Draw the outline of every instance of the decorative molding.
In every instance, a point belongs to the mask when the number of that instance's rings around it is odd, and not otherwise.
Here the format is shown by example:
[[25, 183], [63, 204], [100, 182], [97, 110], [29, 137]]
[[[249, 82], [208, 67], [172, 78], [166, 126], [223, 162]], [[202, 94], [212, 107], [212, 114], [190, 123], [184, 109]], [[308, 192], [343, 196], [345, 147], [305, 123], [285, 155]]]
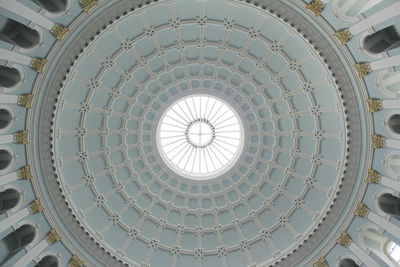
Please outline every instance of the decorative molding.
[[328, 265], [323, 256], [321, 256], [317, 261], [313, 263], [313, 267], [328, 267]]
[[31, 170], [31, 166], [30, 165], [26, 165], [26, 166], [18, 170], [17, 173], [18, 179], [32, 179], [33, 177]]
[[44, 211], [44, 207], [40, 199], [41, 198], [38, 198], [32, 202], [28, 206], [28, 208], [31, 214], [33, 214]]
[[320, 14], [323, 10], [325, 6], [326, 5], [319, 0], [314, 0], [314, 1], [307, 5], [306, 8], [307, 9], [314, 13], [315, 16], [319, 16]]
[[85, 263], [84, 261], [79, 258], [77, 254], [74, 254], [70, 261], [68, 265], [68, 267], [80, 267], [84, 265]]
[[65, 27], [61, 25], [55, 24], [53, 28], [52, 27], [51, 32], [56, 38], [56, 39], [61, 41], [63, 39], [64, 35], [68, 33], [69, 29], [68, 27]]
[[25, 130], [21, 131], [14, 133], [14, 142], [20, 144], [29, 144], [29, 132], [28, 130]]
[[342, 231], [339, 236], [336, 240], [336, 242], [345, 247], [349, 247], [349, 246], [352, 242], [351, 238], [348, 235], [345, 231]]
[[381, 174], [375, 171], [375, 170], [370, 169], [369, 168], [368, 173], [366, 180], [369, 183], [380, 183], [381, 178]]
[[382, 105], [382, 101], [379, 99], [372, 98], [368, 98], [367, 100], [366, 98], [366, 102], [368, 106], [368, 111], [371, 113], [376, 112], [382, 110], [383, 106]]
[[56, 228], [52, 228], [45, 238], [48, 243], [51, 244], [52, 244], [62, 239], [61, 235], [57, 232]]
[[356, 208], [353, 213], [354, 215], [362, 217], [367, 217], [369, 213], [369, 211], [368, 207], [361, 202], [358, 202]]
[[87, 13], [98, 4], [97, 1], [93, 0], [81, 0], [79, 1], [83, 10]]
[[371, 134], [371, 148], [384, 148], [385, 146], [385, 142], [386, 144], [385, 138], [379, 135], [375, 134]]
[[22, 94], [24, 95], [20, 95], [18, 98], [17, 104], [24, 107], [28, 109], [32, 108], [32, 103], [34, 95], [35, 94]]
[[46, 63], [48, 62], [47, 59], [38, 58], [33, 58], [30, 64], [30, 67], [39, 73], [43, 73]]
[[341, 30], [336, 32], [332, 35], [338, 39], [341, 45], [345, 45], [352, 37], [352, 36], [349, 30], [347, 29], [343, 29]]
[[354, 64], [354, 66], [358, 74], [358, 77], [361, 78], [368, 74], [372, 71], [370, 66], [369, 63], [356, 63], [358, 64]]

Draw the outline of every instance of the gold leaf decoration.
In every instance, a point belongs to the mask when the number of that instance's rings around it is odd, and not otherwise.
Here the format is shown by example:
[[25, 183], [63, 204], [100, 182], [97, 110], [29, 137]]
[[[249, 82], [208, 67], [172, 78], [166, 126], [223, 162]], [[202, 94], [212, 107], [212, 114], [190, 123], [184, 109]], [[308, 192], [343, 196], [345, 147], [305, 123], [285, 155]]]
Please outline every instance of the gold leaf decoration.
[[51, 29], [51, 33], [55, 36], [57, 40], [62, 40], [65, 35], [69, 30], [70, 29], [61, 25], [55, 24], [53, 28]]
[[14, 133], [14, 142], [20, 144], [29, 144], [29, 132], [28, 130], [25, 130], [21, 131]]
[[57, 232], [56, 228], [52, 228], [50, 232], [49, 232], [45, 238], [48, 243], [51, 244], [52, 244], [62, 239], [61, 235]]
[[368, 98], [366, 100], [368, 107], [368, 111], [371, 113], [376, 112], [382, 110], [383, 106], [382, 105], [382, 101], [378, 99]]
[[98, 4], [97, 1], [93, 0], [81, 0], [79, 1], [81, 5], [83, 10], [87, 13]]
[[29, 109], [32, 108], [32, 103], [34, 95], [35, 94], [23, 94], [18, 97], [18, 101], [17, 104], [24, 107]]
[[333, 36], [335, 36], [339, 41], [341, 45], [345, 45], [352, 37], [352, 36], [348, 29], [344, 29], [334, 33]]
[[369, 63], [356, 63], [358, 64], [354, 64], [354, 66], [358, 74], [358, 77], [361, 78], [370, 73], [371, 71], [371, 69]]
[[30, 67], [39, 73], [43, 73], [45, 66], [48, 61], [46, 59], [38, 58], [33, 58], [31, 62]]
[[32, 202], [28, 206], [28, 208], [31, 214], [33, 214], [44, 211], [44, 207], [40, 199], [41, 198], [38, 198]]
[[319, 16], [320, 14], [323, 10], [325, 6], [325, 4], [319, 0], [314, 0], [314, 1], [307, 5], [306, 8], [307, 9], [314, 13], [315, 16]]
[[347, 247], [351, 244], [352, 240], [351, 239], [347, 234], [346, 232], [342, 231], [338, 238], [337, 237], [336, 242], [340, 244], [345, 247]]
[[26, 166], [18, 170], [17, 173], [18, 179], [32, 179], [33, 177], [31, 170], [31, 166], [30, 165], [26, 165]]

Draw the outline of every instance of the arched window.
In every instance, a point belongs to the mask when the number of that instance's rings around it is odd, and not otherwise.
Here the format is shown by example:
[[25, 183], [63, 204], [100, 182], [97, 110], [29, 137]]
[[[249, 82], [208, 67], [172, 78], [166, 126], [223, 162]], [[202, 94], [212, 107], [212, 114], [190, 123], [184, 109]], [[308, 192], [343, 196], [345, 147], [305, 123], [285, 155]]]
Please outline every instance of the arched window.
[[39, 44], [40, 37], [38, 32], [35, 30], [14, 20], [4, 17], [0, 17], [0, 39], [11, 44], [24, 48], [31, 48]]
[[14, 189], [8, 189], [0, 193], [0, 214], [1, 214], [13, 208], [18, 204], [20, 197], [20, 195], [18, 191]]
[[382, 1], [383, 0], [336, 0], [334, 6], [335, 13], [340, 19], [345, 20], [353, 20], [359, 15], [366, 10]]
[[340, 260], [339, 265], [339, 267], [359, 267], [359, 265], [352, 259], [347, 258], [345, 259]]
[[387, 27], [376, 32], [366, 37], [363, 42], [363, 46], [369, 53], [376, 54], [382, 53], [400, 46], [400, 36], [399, 32], [394, 25]]
[[12, 156], [9, 151], [2, 149], [0, 149], [0, 171], [5, 169], [10, 165], [12, 160]]
[[388, 193], [387, 193], [380, 195], [378, 198], [378, 205], [381, 210], [393, 217], [400, 220], [400, 200], [399, 198]]
[[10, 112], [6, 109], [2, 108], [0, 108], [0, 130], [4, 129], [8, 126], [9, 126], [12, 120], [12, 116]]
[[394, 114], [390, 116], [388, 120], [388, 126], [390, 130], [397, 134], [400, 134], [400, 114]]
[[13, 256], [23, 249], [27, 245], [31, 243], [34, 239], [36, 234], [35, 228], [31, 225], [26, 224], [17, 229], [3, 238], [0, 242], [0, 267], [5, 263]]
[[20, 80], [21, 82], [21, 76], [18, 70], [17, 69], [4, 66], [0, 66], [0, 87], [7, 87], [7, 88], [15, 86]]
[[395, 97], [400, 96], [400, 72], [391, 72], [389, 73], [383, 73], [378, 76], [377, 82], [379, 89], [381, 89], [383, 93], [391, 97]]
[[394, 242], [390, 240], [385, 236], [379, 233], [375, 229], [369, 228], [363, 228], [360, 233], [363, 243], [386, 263], [390, 266], [394, 265], [399, 266], [400, 262], [400, 247]]
[[400, 174], [400, 154], [394, 153], [393, 154], [389, 154], [391, 155], [386, 159], [386, 166], [391, 174], [397, 176], [399, 176]]
[[58, 267], [59, 265], [58, 259], [54, 256], [52, 255], [48, 255], [44, 257], [40, 260], [41, 261], [34, 266], [36, 267]]
[[34, 0], [35, 2], [44, 8], [48, 11], [54, 13], [59, 13], [65, 11], [67, 7], [67, 0]]

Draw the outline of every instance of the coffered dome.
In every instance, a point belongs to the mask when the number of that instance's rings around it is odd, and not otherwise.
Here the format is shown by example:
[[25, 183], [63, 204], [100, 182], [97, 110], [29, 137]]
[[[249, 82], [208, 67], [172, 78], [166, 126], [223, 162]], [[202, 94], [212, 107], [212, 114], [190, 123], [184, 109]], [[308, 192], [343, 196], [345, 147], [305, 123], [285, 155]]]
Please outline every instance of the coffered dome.
[[[339, 1], [269, 1], [245, 2], [233, 0], [198, 1], [182, 0], [140, 2], [127, 0], [113, 1], [25, 1], [7, 6], [7, 1], [0, 1], [1, 7], [14, 15], [4, 19], [4, 29], [0, 35], [0, 57], [7, 62], [1, 71], [0, 120], [4, 135], [0, 136], [0, 172], [3, 189], [25, 192], [23, 201], [7, 190], [7, 197], [15, 200], [0, 218], [0, 226], [12, 221], [16, 237], [47, 226], [49, 234], [28, 242], [32, 247], [43, 237], [49, 246], [38, 251], [29, 249], [20, 257], [4, 255], [4, 263], [19, 267], [35, 263], [80, 266], [305, 266], [345, 266], [343, 262], [370, 265], [377, 262], [397, 266], [398, 236], [398, 172], [399, 100], [379, 100], [396, 91], [397, 67], [400, 62], [396, 29], [380, 25], [370, 29], [362, 24], [370, 16], [381, 17], [382, 23], [399, 24], [399, 18], [390, 13], [400, 8], [396, 1], [387, 1], [356, 7], [361, 15], [357, 18]], [[367, 238], [383, 240], [384, 257], [368, 245]], [[32, 203], [21, 218], [17, 202]], [[32, 22], [28, 26], [13, 16], [24, 16]], [[385, 119], [377, 112], [383, 109], [393, 109]], [[36, 226], [19, 231], [19, 226], [29, 225], [37, 219]], [[32, 178], [30, 187], [16, 178]], [[11, 135], [19, 127], [29, 130]], [[381, 173], [391, 173], [392, 178], [383, 177]], [[21, 90], [20, 96], [13, 95], [13, 90]], [[394, 139], [384, 139], [389, 131]], [[358, 42], [356, 35], [365, 32]], [[16, 122], [14, 113], [23, 119]], [[26, 115], [22, 106], [30, 109]], [[376, 225], [384, 228], [376, 232]], [[358, 44], [366, 49], [360, 52]]]

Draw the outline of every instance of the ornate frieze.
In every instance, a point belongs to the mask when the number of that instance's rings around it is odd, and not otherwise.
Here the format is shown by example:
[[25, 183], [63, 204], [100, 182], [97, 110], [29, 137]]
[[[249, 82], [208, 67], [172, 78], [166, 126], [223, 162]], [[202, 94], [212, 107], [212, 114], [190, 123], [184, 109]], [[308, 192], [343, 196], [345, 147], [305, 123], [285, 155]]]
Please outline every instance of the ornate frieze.
[[68, 265], [68, 267], [80, 267], [84, 265], [85, 263], [84, 261], [79, 258], [77, 254], [74, 254], [70, 261]]
[[35, 94], [22, 94], [24, 95], [20, 95], [18, 98], [17, 104], [24, 107], [29, 109], [32, 108], [32, 103], [34, 95]]
[[315, 16], [319, 16], [320, 14], [323, 10], [325, 6], [325, 4], [319, 0], [314, 0], [314, 1], [307, 5], [306, 8], [307, 9], [314, 13]]
[[30, 165], [26, 165], [26, 166], [18, 170], [17, 173], [18, 179], [32, 179], [33, 177], [31, 170], [31, 166]]
[[368, 173], [366, 180], [369, 183], [380, 183], [381, 178], [381, 174], [375, 171], [375, 170], [370, 169], [369, 168]]
[[354, 64], [354, 66], [358, 74], [358, 77], [361, 78], [368, 74], [372, 71], [370, 66], [369, 63], [356, 63], [358, 64]]
[[28, 130], [25, 130], [21, 131], [14, 133], [14, 142], [20, 144], [29, 144], [29, 132]]
[[371, 134], [371, 148], [384, 148], [385, 146], [385, 142], [386, 144], [385, 138], [379, 135], [375, 134]]
[[324, 258], [321, 256], [317, 261], [313, 263], [313, 267], [328, 267], [328, 265]]
[[41, 198], [38, 198], [32, 202], [28, 206], [28, 208], [31, 214], [33, 214], [44, 211], [44, 207], [40, 199]]
[[51, 244], [52, 244], [62, 239], [61, 235], [57, 232], [56, 228], [52, 228], [45, 238], [48, 243]]
[[43, 73], [46, 63], [48, 62], [47, 59], [38, 58], [33, 58], [30, 64], [30, 67], [39, 73]]
[[369, 213], [369, 211], [368, 207], [361, 202], [358, 202], [356, 208], [353, 213], [354, 215], [362, 217], [367, 217]]
[[53, 28], [51, 29], [51, 33], [55, 36], [57, 40], [62, 40], [64, 36], [69, 30], [70, 29], [61, 25], [55, 24]]
[[345, 247], [348, 247], [350, 245], [352, 241], [350, 237], [349, 237], [345, 231], [342, 231], [339, 236], [336, 240], [336, 242]]
[[345, 29], [338, 31], [333, 34], [339, 41], [341, 45], [345, 45], [352, 37], [352, 36], [349, 30], [348, 29]]
[[81, 0], [79, 1], [83, 10], [87, 13], [98, 4], [97, 1], [93, 0]]
[[379, 99], [372, 98], [368, 98], [367, 100], [366, 98], [366, 102], [368, 106], [368, 111], [371, 113], [376, 112], [382, 110], [383, 106], [382, 105], [382, 101]]

